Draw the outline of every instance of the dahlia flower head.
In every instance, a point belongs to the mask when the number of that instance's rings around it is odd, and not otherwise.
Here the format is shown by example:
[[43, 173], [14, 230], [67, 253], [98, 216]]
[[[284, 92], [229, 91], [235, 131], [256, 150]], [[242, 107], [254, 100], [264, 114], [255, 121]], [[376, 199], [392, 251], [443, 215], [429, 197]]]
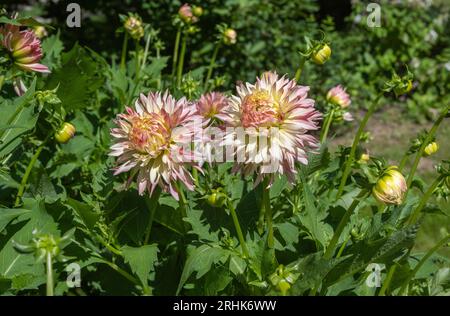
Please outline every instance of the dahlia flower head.
[[28, 29], [21, 31], [19, 26], [9, 24], [4, 26], [0, 27], [0, 33], [3, 37], [1, 45], [9, 51], [15, 65], [19, 68], [25, 71], [34, 71], [44, 73], [49, 73], [50, 71], [47, 66], [38, 63], [42, 57], [41, 43], [39, 39], [33, 31]]
[[345, 91], [347, 90], [340, 85], [338, 85], [329, 90], [326, 97], [327, 101], [342, 108], [346, 108], [351, 104], [351, 100], [349, 94]]
[[228, 112], [230, 108], [229, 99], [223, 94], [219, 92], [209, 92], [202, 95], [196, 103], [197, 114], [203, 118], [202, 129], [201, 142], [195, 143], [197, 151], [201, 154], [200, 166], [205, 161], [210, 163], [214, 162], [223, 162], [223, 151], [221, 151], [222, 141], [224, 137], [225, 129], [224, 122], [228, 120]]
[[115, 170], [115, 175], [125, 172], [131, 172], [127, 185], [128, 187], [136, 175], [138, 192], [141, 196], [147, 190], [151, 196], [156, 187], [160, 186], [163, 190], [170, 193], [175, 199], [179, 198], [175, 182], [180, 181], [190, 190], [194, 189], [192, 176], [186, 167], [192, 166], [199, 169], [195, 164], [197, 160], [194, 153], [191, 149], [192, 142], [195, 137], [195, 124], [202, 120], [196, 113], [196, 108], [184, 98], [177, 101], [167, 91], [163, 94], [157, 93], [141, 94], [135, 103], [135, 110], [127, 106], [126, 113], [118, 115], [115, 121], [116, 128], [111, 129], [111, 135], [114, 139], [114, 143], [111, 147], [110, 155], [116, 157], [118, 166]]
[[[266, 72], [253, 84], [248, 83], [237, 86], [237, 95], [231, 97], [229, 115], [226, 121], [229, 126], [234, 127], [234, 132], [227, 132], [225, 140], [226, 145], [234, 144], [236, 160], [233, 170], [242, 172], [246, 175], [257, 173], [255, 186], [265, 178], [269, 178], [268, 185], [271, 185], [276, 175], [285, 175], [292, 184], [295, 180], [296, 169], [294, 163], [299, 162], [303, 164], [308, 164], [307, 155], [309, 151], [317, 149], [319, 145], [317, 139], [310, 133], [319, 129], [319, 122], [323, 115], [314, 108], [314, 100], [308, 98], [309, 87], [297, 85], [296, 81], [290, 80], [285, 77], [279, 77], [275, 72]], [[240, 135], [242, 128], [245, 136]]]
[[229, 101], [227, 97], [223, 94], [219, 92], [209, 92], [202, 95], [196, 103], [197, 112], [201, 116], [206, 120], [210, 121], [211, 120], [217, 119], [221, 121], [225, 121], [228, 117]]

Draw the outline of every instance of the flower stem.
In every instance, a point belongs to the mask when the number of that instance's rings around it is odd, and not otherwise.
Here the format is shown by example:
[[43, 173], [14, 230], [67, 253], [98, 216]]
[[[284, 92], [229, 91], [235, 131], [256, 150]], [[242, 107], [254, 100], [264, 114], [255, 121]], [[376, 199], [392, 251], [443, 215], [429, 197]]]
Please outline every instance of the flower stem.
[[135, 43], [135, 63], [136, 61], [135, 68], [135, 85], [137, 85], [139, 81], [140, 73], [140, 61], [139, 57], [140, 45], [138, 40], [136, 40]]
[[48, 251], [46, 253], [46, 272], [47, 276], [46, 293], [47, 296], [54, 296], [54, 282], [53, 277], [52, 258], [51, 253], [52, 252]]
[[268, 188], [268, 177], [267, 179], [263, 181], [263, 186], [262, 203], [265, 210], [265, 217], [267, 225], [268, 235], [268, 247], [272, 249], [274, 245], [273, 226], [272, 211], [270, 203], [270, 188]]
[[143, 58], [141, 65], [141, 69], [142, 71], [145, 67], [147, 59], [149, 48], [151, 36], [151, 34], [150, 34], [148, 35], [147, 35]]
[[302, 55], [300, 62], [300, 63], [295, 75], [295, 81], [298, 83], [301, 77], [302, 71], [304, 67], [306, 60]]
[[145, 202], [148, 208], [150, 214], [149, 215], [149, 222], [148, 222], [145, 234], [144, 245], [148, 244], [148, 243], [150, 236], [154, 217], [158, 203], [159, 198], [161, 191], [162, 190], [158, 187], [157, 187], [150, 198], [148, 197], [145, 198]]
[[432, 195], [434, 191], [439, 184], [444, 178], [446, 176], [440, 175], [430, 186], [423, 196], [419, 204], [410, 216], [408, 221], [408, 225], [412, 225], [416, 223], [419, 217], [419, 215], [422, 210]]
[[399, 170], [401, 173], [404, 168], [407, 162], [410, 155], [407, 153], [406, 153], [401, 160], [399, 166]]
[[247, 258], [249, 258], [249, 255], [247, 246], [242, 231], [236, 211], [230, 200], [228, 203], [228, 207], [230, 211], [233, 221], [238, 237], [242, 249], [243, 255]]
[[354, 139], [349, 156], [346, 162], [345, 167], [337, 193], [336, 200], [340, 198], [344, 190], [345, 185], [348, 177], [350, 173], [353, 161], [354, 161], [356, 150], [365, 127], [366, 127], [368, 121], [374, 112], [378, 103], [382, 96], [380, 93], [374, 101], [369, 108], [360, 124]]
[[175, 74], [178, 58], [178, 54], [180, 41], [181, 35], [181, 27], [179, 27], [177, 31], [174, 48], [173, 58], [172, 65], [172, 79], [175, 75]]
[[120, 69], [125, 69], [125, 61], [127, 52], [128, 40], [128, 33], [125, 33], [124, 39], [123, 42], [121, 57]]
[[217, 42], [214, 49], [210, 62], [208, 69], [207, 75], [204, 84], [204, 89], [207, 90], [208, 88], [209, 81], [211, 78], [213, 70], [215, 66], [215, 62], [217, 57], [220, 46], [220, 42]]
[[357, 197], [355, 197], [352, 203], [348, 209], [346, 211], [334, 233], [332, 238], [325, 252], [324, 257], [326, 259], [331, 259], [334, 253], [335, 248], [343, 231], [355, 209], [359, 203], [361, 199], [361, 198], [365, 196], [367, 192], [366, 190], [361, 190]]
[[440, 248], [446, 244], [450, 239], [450, 234], [448, 234], [442, 239], [432, 248], [426, 253], [426, 255], [422, 257], [413, 270], [408, 276], [404, 282], [398, 294], [403, 296], [409, 283], [416, 274], [427, 260]]
[[336, 109], [332, 108], [327, 118], [326, 119], [324, 126], [324, 129], [321, 138], [321, 143], [323, 143], [325, 142], [331, 125], [333, 118], [335, 110]]
[[[160, 90], [161, 88], [161, 73], [159, 73], [157, 80], [157, 90]], [[156, 47], [156, 57], [159, 61], [160, 57], [160, 47]]]
[[25, 173], [21, 181], [15, 201], [14, 207], [18, 207], [20, 204], [21, 199], [23, 195], [28, 179], [33, 168], [38, 158], [46, 144], [49, 137], [47, 135], [47, 139], [40, 145], [31, 159], [25, 171]]
[[405, 200], [408, 193], [410, 188], [410, 186], [414, 178], [415, 173], [425, 148], [430, 142], [433, 138], [439, 126], [445, 117], [447, 116], [450, 109], [450, 106], [447, 106], [440, 114], [438, 118], [433, 125], [431, 129], [422, 143], [416, 155], [407, 180], [407, 186], [408, 190], [405, 195]]
[[177, 87], [180, 88], [181, 84], [182, 72], [183, 74], [184, 59], [186, 50], [187, 36], [185, 33], [183, 36], [181, 47], [180, 58], [178, 63], [177, 76]]
[[397, 266], [394, 262], [394, 265], [390, 267], [390, 268], [387, 275], [382, 287], [381, 288], [378, 294], [378, 296], [385, 296], [386, 290], [388, 289], [392, 279], [393, 275], [394, 275], [397, 268]]

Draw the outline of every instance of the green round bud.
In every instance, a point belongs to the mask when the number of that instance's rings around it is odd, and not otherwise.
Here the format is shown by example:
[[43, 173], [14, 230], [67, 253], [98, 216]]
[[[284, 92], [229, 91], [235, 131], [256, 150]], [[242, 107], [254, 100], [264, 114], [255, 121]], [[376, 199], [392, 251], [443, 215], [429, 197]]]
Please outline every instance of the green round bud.
[[324, 64], [330, 57], [332, 52], [330, 47], [326, 44], [323, 44], [323, 46], [315, 52], [312, 56], [312, 61], [317, 64], [320, 65]]
[[394, 88], [394, 93], [398, 96], [405, 94], [410, 92], [412, 88], [412, 80], [409, 80], [405, 83], [403, 83], [399, 85]]
[[74, 137], [76, 131], [75, 127], [71, 124], [67, 122], [64, 122], [61, 128], [55, 133], [55, 137], [56, 141], [63, 144], [67, 143], [70, 139]]

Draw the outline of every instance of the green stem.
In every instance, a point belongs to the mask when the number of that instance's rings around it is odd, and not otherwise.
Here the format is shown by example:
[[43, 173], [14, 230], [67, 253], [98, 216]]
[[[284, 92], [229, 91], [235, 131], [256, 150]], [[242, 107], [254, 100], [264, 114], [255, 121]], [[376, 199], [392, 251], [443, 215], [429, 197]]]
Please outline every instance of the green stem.
[[358, 145], [362, 134], [370, 117], [371, 117], [375, 110], [378, 103], [382, 96], [381, 93], [374, 101], [369, 108], [360, 124], [354, 139], [349, 156], [346, 162], [345, 167], [338, 190], [337, 197], [336, 195], [336, 200], [340, 198], [344, 190], [345, 185], [348, 177], [349, 176], [356, 151]]
[[249, 254], [247, 246], [242, 231], [236, 211], [234, 207], [230, 201], [228, 205], [233, 221], [238, 237], [239, 241], [240, 242], [243, 254], [246, 258], [249, 258]]
[[441, 240], [432, 248], [427, 252], [425, 256], [423, 256], [413, 270], [408, 276], [404, 282], [398, 294], [403, 296], [409, 283], [416, 274], [427, 260], [440, 248], [446, 244], [449, 239], [450, 241], [450, 234], [449, 234], [446, 236]]
[[153, 222], [156, 211], [161, 190], [158, 186], [153, 193], [153, 195], [151, 198], [147, 197], [146, 196], [145, 201], [149, 211], [149, 222], [148, 222], [145, 234], [144, 245], [148, 244], [148, 243], [150, 236]]
[[211, 58], [210, 63], [208, 69], [207, 75], [204, 84], [204, 89], [206, 90], [208, 89], [209, 81], [211, 78], [213, 70], [215, 66], [215, 62], [217, 57], [220, 46], [220, 42], [217, 42], [214, 49], [213, 54]]
[[302, 72], [306, 61], [307, 60], [303, 57], [301, 57], [300, 63], [295, 75], [295, 79], [297, 83], [298, 83], [301, 77]]
[[355, 209], [359, 203], [362, 197], [363, 197], [367, 194], [366, 190], [361, 190], [361, 191], [358, 195], [353, 201], [349, 208], [346, 211], [334, 233], [332, 238], [325, 252], [324, 257], [326, 259], [331, 259], [334, 253], [335, 248], [343, 231]]
[[46, 293], [47, 296], [54, 296], [54, 282], [53, 277], [52, 258], [51, 253], [52, 252], [48, 251], [46, 253], [46, 272], [47, 276]]
[[125, 68], [125, 63], [127, 51], [128, 41], [128, 33], [125, 33], [122, 49], [121, 58], [120, 69], [124, 70]]
[[181, 49], [179, 63], [178, 61], [177, 80], [177, 87], [180, 88], [181, 84], [182, 73], [183, 73], [184, 60], [186, 49], [187, 38], [187, 34], [184, 34], [183, 36]]
[[175, 75], [175, 74], [178, 58], [179, 45], [181, 36], [181, 27], [179, 27], [177, 31], [174, 48], [173, 58], [172, 65], [172, 79]]
[[142, 71], [145, 67], [147, 59], [149, 48], [151, 36], [151, 34], [150, 33], [147, 37], [145, 46], [144, 51], [143, 59], [141, 65], [141, 69]]
[[4, 76], [0, 76], [0, 92], [1, 92], [3, 85], [5, 81], [5, 77]]
[[343, 243], [340, 248], [336, 256], [336, 259], [340, 258], [345, 248], [345, 247], [350, 239], [351, 237], [351, 235], [349, 235]]
[[[157, 80], [157, 90], [160, 90], [161, 86], [161, 73], [159, 72]], [[156, 57], [159, 61], [160, 57], [160, 47], [156, 47]]]
[[324, 126], [323, 132], [321, 138], [321, 143], [323, 143], [325, 142], [331, 125], [335, 111], [335, 110], [336, 109], [332, 108], [327, 118], [326, 119]]
[[24, 193], [25, 188], [29, 177], [32, 170], [38, 158], [46, 144], [48, 139], [47, 135], [47, 139], [40, 145], [31, 159], [25, 171], [25, 173], [21, 181], [15, 201], [14, 207], [18, 207], [20, 204], [21, 199]]
[[378, 296], [385, 296], [386, 290], [388, 289], [392, 279], [393, 275], [394, 275], [397, 268], [397, 266], [394, 262], [394, 265], [390, 267], [390, 269], [383, 284], [378, 294]]
[[104, 258], [97, 258], [96, 260], [109, 266], [114, 270], [124, 277], [128, 280], [136, 285], [142, 285], [140, 281], [114, 263], [108, 261], [103, 259]]
[[[439, 126], [445, 117], [447, 116], [450, 109], [450, 106], [447, 106], [441, 113], [440, 115], [433, 125], [431, 129], [422, 143], [417, 153], [408, 177], [407, 182], [408, 191], [405, 193], [408, 194], [410, 187], [411, 184], [414, 178], [414, 175], [424, 151], [425, 147], [430, 143], [434, 136]], [[406, 200], [406, 195], [405, 198]]]
[[441, 175], [430, 185], [430, 186], [423, 196], [419, 204], [413, 212], [410, 217], [408, 221], [408, 225], [412, 225], [416, 223], [419, 217], [420, 213], [432, 195], [434, 191], [439, 184], [445, 176]]
[[140, 45], [138, 40], [136, 40], [135, 43], [136, 48], [135, 49], [135, 63], [136, 61], [135, 68], [135, 85], [137, 85], [139, 81], [140, 73], [140, 64], [139, 57]]
[[[187, 208], [186, 210], [187, 202], [184, 193], [179, 183], [175, 182], [174, 183], [175, 188], [178, 193], [179, 197], [179, 209], [183, 218], [187, 218]], [[187, 224], [183, 221], [185, 223], [184, 226], [185, 230], [187, 231], [188, 229]]]
[[407, 161], [408, 161], [409, 155], [410, 154], [406, 153], [401, 160], [399, 166], [399, 171], [402, 172], [402, 170], [403, 170], [405, 166]]
[[262, 194], [262, 203], [265, 210], [265, 217], [267, 225], [268, 235], [268, 246], [269, 248], [273, 248], [274, 244], [273, 228], [272, 209], [270, 203], [270, 188], [268, 188], [268, 179], [269, 181], [268, 177], [267, 179], [263, 181]]

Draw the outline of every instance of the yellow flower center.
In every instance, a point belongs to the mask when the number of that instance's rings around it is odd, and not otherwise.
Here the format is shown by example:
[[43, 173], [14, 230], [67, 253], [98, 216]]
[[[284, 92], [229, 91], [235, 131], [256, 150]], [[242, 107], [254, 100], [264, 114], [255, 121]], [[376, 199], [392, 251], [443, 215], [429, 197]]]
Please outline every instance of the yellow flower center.
[[251, 126], [256, 127], [265, 126], [269, 126], [276, 122], [278, 117], [277, 110], [279, 107], [278, 103], [271, 97], [268, 91], [263, 90], [259, 90], [248, 95], [243, 99], [242, 104], [242, 121], [243, 127], [249, 127]]
[[145, 116], [133, 118], [131, 122], [132, 127], [129, 133], [129, 138], [135, 147], [136, 150], [142, 153], [148, 154], [155, 158], [158, 154], [168, 146], [170, 142], [170, 135], [169, 128], [165, 125], [162, 117], [158, 114], [153, 113]]

